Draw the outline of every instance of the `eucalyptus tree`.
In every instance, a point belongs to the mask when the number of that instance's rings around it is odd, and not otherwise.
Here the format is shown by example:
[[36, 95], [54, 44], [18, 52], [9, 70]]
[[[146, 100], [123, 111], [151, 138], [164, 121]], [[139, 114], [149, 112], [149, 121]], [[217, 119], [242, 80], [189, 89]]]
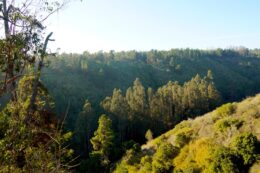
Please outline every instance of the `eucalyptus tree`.
[[[1, 79], [0, 94], [2, 95], [6, 93], [10, 94], [12, 100], [15, 101], [17, 100], [16, 88], [17, 88], [17, 82], [20, 77], [24, 75], [25, 70], [30, 66], [34, 69], [39, 73], [44, 65], [43, 61], [44, 57], [48, 54], [47, 47], [49, 41], [52, 41], [51, 37], [52, 33], [51, 33], [46, 36], [46, 27], [44, 23], [50, 16], [62, 8], [69, 1], [49, 0], [24, 0], [20, 1], [10, 0], [0, 0], [0, 23], [2, 26], [0, 30], [0, 69], [2, 74]], [[35, 81], [40, 80], [36, 76]]]

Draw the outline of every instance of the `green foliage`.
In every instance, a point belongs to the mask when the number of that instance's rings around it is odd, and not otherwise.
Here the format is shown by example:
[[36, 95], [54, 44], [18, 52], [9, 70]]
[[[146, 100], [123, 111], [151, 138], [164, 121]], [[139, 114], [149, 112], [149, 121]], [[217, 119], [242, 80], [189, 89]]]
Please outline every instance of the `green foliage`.
[[[258, 50], [250, 50], [249, 57], [239, 53], [235, 50], [229, 49], [208, 50], [186, 49], [173, 49], [168, 51], [162, 51], [154, 50], [142, 52], [130, 51], [114, 52], [116, 51], [91, 53], [85, 52], [82, 54], [61, 54], [56, 58], [49, 58], [50, 62], [50, 67], [43, 72], [53, 75], [43, 75], [42, 79], [48, 88], [51, 94], [55, 99], [58, 113], [64, 112], [69, 99], [71, 103], [68, 116], [68, 127], [72, 129], [77, 118], [86, 98], [90, 101], [97, 112], [101, 110], [98, 106], [101, 101], [107, 96], [111, 95], [111, 91], [115, 88], [120, 88], [122, 92], [125, 92], [135, 79], [139, 78], [144, 88], [150, 87], [155, 91], [161, 86], [171, 80], [178, 81], [180, 85], [188, 81], [197, 74], [204, 77], [210, 68], [214, 76], [213, 81], [215, 86], [223, 98], [224, 102], [238, 100], [254, 94], [260, 91], [258, 86], [260, 85], [259, 68], [260, 61], [258, 57]], [[145, 130], [151, 128], [155, 135], [161, 134], [150, 127], [146, 127]], [[211, 101], [209, 110], [213, 109], [215, 104]], [[249, 61], [252, 65], [249, 69], [247, 65]], [[178, 70], [174, 70], [179, 64], [181, 68]], [[103, 74], [98, 73], [100, 69], [103, 69]], [[83, 64], [87, 64], [87, 71], [86, 69]], [[143, 137], [144, 130], [140, 135]], [[122, 113], [121, 116], [127, 116]]]
[[33, 77], [26, 77], [20, 80], [18, 88], [18, 97], [16, 102], [11, 101], [0, 114], [1, 137], [0, 138], [0, 169], [4, 172], [56, 172], [66, 172], [71, 165], [67, 164], [73, 156], [73, 150], [68, 148], [68, 143], [72, 136], [72, 132], [63, 133], [62, 127], [57, 129], [58, 123], [53, 114], [50, 112], [48, 104], [48, 97], [47, 92], [40, 87], [38, 96], [36, 99], [37, 110], [32, 114], [27, 114], [28, 106], [27, 102], [30, 98]]
[[134, 147], [126, 151], [126, 155], [123, 157], [125, 158], [123, 158], [126, 163], [126, 164], [131, 165], [133, 165], [140, 162], [141, 156], [141, 152], [140, 154], [141, 149], [139, 144], [136, 144], [132, 146]]
[[128, 124], [132, 116], [129, 115], [129, 106], [125, 97], [122, 96], [121, 90], [115, 89], [114, 89], [111, 97], [107, 97], [101, 102], [101, 106], [107, 111], [111, 113], [115, 116], [116, 121], [118, 125], [119, 137], [119, 139], [121, 143], [126, 139], [126, 135], [125, 132], [127, 128], [128, 126], [129, 128], [129, 124]]
[[114, 133], [111, 126], [112, 126], [112, 121], [104, 114], [102, 115], [101, 115], [98, 122], [99, 124], [98, 129], [94, 132], [94, 136], [90, 139], [93, 149], [93, 150], [91, 154], [94, 158], [101, 157], [101, 165], [106, 167], [110, 162], [109, 157], [112, 151], [114, 143]]
[[191, 139], [192, 133], [192, 129], [187, 127], [186, 127], [184, 128], [183, 128], [180, 130], [176, 132], [175, 145], [181, 148], [182, 147], [187, 144], [188, 144]]
[[145, 156], [141, 158], [140, 165], [141, 169], [140, 167], [139, 173], [147, 173], [152, 172], [152, 157], [150, 156]]
[[221, 147], [222, 148], [218, 148], [214, 153], [212, 159], [211, 157], [212, 161], [210, 164], [208, 168], [208, 172], [211, 173], [239, 173], [239, 172], [241, 165], [241, 159], [237, 153], [227, 148]]
[[256, 159], [257, 154], [259, 154], [257, 150], [258, 142], [256, 136], [255, 136], [251, 133], [243, 133], [245, 134], [240, 134], [240, 135], [235, 137], [232, 142], [232, 145], [237, 152], [237, 153], [241, 155], [244, 161], [244, 165], [250, 165], [254, 163]]
[[[121, 160], [119, 164], [117, 164], [115, 170], [113, 171], [114, 173], [129, 172], [135, 172], [138, 169], [134, 166], [138, 164], [139, 164], [143, 154], [142, 155], [140, 145], [135, 143], [136, 144], [133, 144], [131, 148], [127, 150], [125, 154]], [[133, 170], [130, 169], [133, 168]], [[135, 171], [133, 171], [134, 169]]]
[[201, 171], [202, 170], [198, 168], [194, 163], [190, 163], [189, 165], [190, 166], [186, 168], [181, 170], [177, 169], [173, 169], [175, 170], [172, 172], [177, 173], [200, 173]]
[[[220, 100], [220, 96], [213, 83], [211, 75], [202, 78], [198, 75], [193, 78], [182, 86], [177, 82], [169, 82], [165, 85], [159, 88], [154, 93], [149, 87], [146, 94], [144, 87], [138, 78], [134, 81], [133, 86], [128, 88], [124, 96], [120, 90], [114, 89], [112, 97], [106, 97], [101, 103], [102, 107], [112, 115], [116, 120], [116, 126], [118, 127], [120, 140], [131, 138], [141, 142], [143, 142], [141, 134], [143, 135], [146, 129], [156, 129], [156, 132], [159, 133], [172, 127], [182, 120], [190, 117], [194, 117], [203, 113], [211, 109], [217, 105]], [[127, 128], [127, 133], [125, 133]]]
[[[42, 25], [44, 25], [44, 21], [64, 5], [63, 3], [59, 3], [58, 4], [59, 0], [51, 0], [47, 2], [40, 0], [35, 1], [36, 5], [32, 4], [25, 0], [18, 3], [13, 1], [3, 0], [0, 5], [2, 14], [1, 21], [2, 25], [5, 26], [1, 29], [0, 50], [0, 69], [2, 77], [0, 83], [1, 87], [0, 92], [0, 96], [3, 96], [3, 94], [8, 94], [12, 101], [17, 101], [17, 95], [16, 91], [18, 82], [19, 80], [19, 76], [24, 75], [26, 70], [31, 67], [37, 69], [39, 73], [43, 65], [43, 60], [48, 54], [46, 50], [48, 43], [52, 34], [51, 32], [44, 41], [46, 27]], [[26, 5], [26, 10], [23, 9]]]
[[153, 134], [151, 130], [149, 129], [148, 129], [145, 135], [145, 139], [146, 138], [148, 142], [152, 140], [153, 138]]
[[178, 153], [178, 149], [172, 145], [166, 142], [163, 142], [159, 147], [153, 157], [152, 166], [152, 172], [155, 173], [162, 173], [171, 172], [172, 168], [173, 170], [172, 160]]
[[228, 118], [224, 118], [219, 120], [215, 123], [215, 128], [217, 131], [224, 132], [229, 128], [232, 127], [236, 127], [234, 128], [239, 129], [243, 124], [243, 120], [238, 119], [230, 117], [226, 117]]
[[[259, 134], [257, 133], [259, 128], [254, 122], [258, 121], [257, 117], [248, 114], [245, 118], [244, 114], [249, 106], [252, 109], [258, 109], [260, 99], [260, 95], [249, 98], [240, 103], [236, 103], [237, 110], [241, 111], [241, 114], [236, 113], [232, 113], [232, 117], [226, 110], [225, 116], [219, 117], [216, 123], [212, 118], [212, 114], [217, 113], [214, 111], [196, 119], [192, 120], [193, 119], [186, 120], [176, 125], [175, 128], [161, 135], [142, 146], [142, 150], [135, 153], [130, 151], [131, 157], [128, 156], [132, 162], [127, 162], [123, 158], [118, 166], [119, 167], [124, 168], [125, 171], [146, 173], [151, 172], [163, 172], [186, 173], [220, 173], [257, 172], [259, 165], [258, 161], [260, 156], [258, 148], [259, 148]], [[214, 127], [219, 133], [207, 133], [213, 131], [214, 131]]]
[[216, 148], [216, 145], [211, 138], [200, 138], [200, 139], [193, 141], [187, 145], [181, 148], [180, 152], [177, 157], [174, 158], [173, 162], [175, 169], [174, 167], [174, 172], [200, 172], [204, 170], [204, 169], [208, 167], [209, 163], [211, 163], [212, 153], [214, 152], [214, 148]]
[[229, 103], [225, 104], [215, 110], [215, 117], [213, 118], [220, 119], [218, 118], [223, 118], [229, 116], [230, 116], [234, 113], [236, 109], [236, 105], [233, 103]]

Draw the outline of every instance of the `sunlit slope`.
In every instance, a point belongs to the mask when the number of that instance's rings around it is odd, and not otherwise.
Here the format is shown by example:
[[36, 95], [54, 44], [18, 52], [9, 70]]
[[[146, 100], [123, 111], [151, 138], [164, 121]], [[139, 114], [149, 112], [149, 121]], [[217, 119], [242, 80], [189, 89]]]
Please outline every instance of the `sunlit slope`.
[[128, 151], [122, 160], [117, 166], [116, 172], [121, 172], [125, 171], [132, 172], [212, 172], [251, 172], [253, 173], [259, 171], [260, 166], [259, 161], [260, 157], [259, 152], [260, 130], [260, 93], [254, 97], [250, 97], [239, 103], [230, 103], [223, 105], [215, 110], [200, 117], [184, 121], [180, 123], [173, 129], [142, 146], [140, 152], [136, 148]]

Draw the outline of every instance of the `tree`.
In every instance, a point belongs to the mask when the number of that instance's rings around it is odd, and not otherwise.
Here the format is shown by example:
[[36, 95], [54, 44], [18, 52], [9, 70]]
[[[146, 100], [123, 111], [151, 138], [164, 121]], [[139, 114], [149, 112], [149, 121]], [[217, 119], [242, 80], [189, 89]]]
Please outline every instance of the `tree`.
[[4, 126], [3, 133], [0, 138], [0, 170], [4, 172], [66, 172], [70, 166], [68, 163], [74, 151], [68, 148], [67, 143], [70, 139], [72, 134], [71, 132], [65, 133], [63, 131], [63, 123], [59, 124], [53, 113], [50, 111], [51, 101], [46, 88], [41, 84], [39, 88], [39, 93], [36, 99], [35, 103], [37, 106], [37, 110], [32, 115], [30, 124], [25, 123], [27, 116], [27, 111], [29, 104], [31, 91], [32, 93], [34, 77], [23, 77], [19, 82], [17, 92], [17, 101], [13, 101], [9, 102], [4, 110], [0, 112], [0, 119], [5, 120], [0, 122], [0, 127]]
[[153, 134], [151, 130], [149, 129], [148, 129], [145, 135], [145, 139], [146, 138], [148, 142], [152, 140], [153, 138]]
[[90, 139], [92, 132], [94, 117], [95, 115], [90, 102], [87, 99], [84, 104], [83, 109], [80, 113], [77, 119], [75, 126], [75, 137], [78, 147], [78, 151], [84, 155], [86, 156], [89, 152], [91, 147], [90, 144]]
[[146, 96], [145, 90], [139, 78], [136, 78], [133, 84], [133, 87], [129, 88], [128, 89], [126, 95], [126, 100], [127, 100], [130, 107], [134, 112], [139, 113], [141, 114], [145, 112], [145, 108], [147, 107]]
[[100, 155], [101, 159], [101, 166], [107, 167], [108, 166], [110, 162], [109, 157], [112, 151], [114, 143], [113, 144], [114, 138], [114, 133], [111, 126], [112, 126], [112, 121], [104, 114], [99, 118], [98, 125], [98, 129], [94, 132], [94, 136], [91, 138], [91, 142], [93, 149], [92, 153], [91, 154], [92, 156], [99, 155]]
[[119, 131], [119, 140], [121, 143], [125, 140], [126, 136], [126, 130], [128, 123], [129, 120], [131, 119], [129, 113], [129, 106], [126, 100], [122, 94], [120, 89], [114, 89], [113, 92], [112, 96], [110, 97], [105, 98], [104, 101], [101, 102], [101, 106], [107, 111], [110, 112], [116, 117], [118, 129]]
[[73, 151], [65, 147], [72, 134], [71, 132], [63, 133], [63, 123], [60, 124], [52, 112], [51, 100], [47, 90], [41, 82], [40, 79], [42, 67], [45, 65], [44, 59], [50, 53], [47, 49], [48, 43], [51, 39], [52, 33], [48, 34], [45, 39], [44, 29], [45, 31], [44, 21], [52, 14], [61, 8], [65, 3], [59, 3], [59, 1], [52, 1], [42, 0], [32, 1], [28, 0], [20, 1], [2, 0], [0, 3], [0, 21], [4, 27], [0, 31], [1, 38], [0, 39], [0, 66], [1, 74], [4, 76], [1, 81], [0, 92], [0, 96], [6, 94], [12, 99], [1, 113], [0, 117], [5, 119], [7, 127], [0, 140], [1, 145], [0, 166], [1, 171], [6, 172], [64, 172], [71, 166], [66, 163], [68, 157], [72, 155]]
[[[1, 90], [0, 94], [9, 93], [11, 97], [11, 99], [15, 101], [17, 98], [16, 92], [17, 82], [20, 77], [24, 75], [24, 70], [30, 65], [35, 66], [38, 58], [39, 60], [37, 74], [43, 65], [43, 59], [47, 54], [47, 45], [50, 39], [51, 34], [46, 37], [45, 41], [43, 41], [45, 28], [44, 22], [50, 15], [54, 13], [65, 5], [65, 1], [60, 3], [58, 0], [51, 1], [43, 0], [32, 1], [26, 0], [17, 2], [13, 1], [3, 0], [0, 3], [0, 13], [1, 11], [0, 19], [4, 26], [1, 30], [2, 32], [3, 38], [0, 39], [0, 68], [4, 76], [1, 85]], [[37, 78], [35, 78], [35, 84], [37, 84]]]

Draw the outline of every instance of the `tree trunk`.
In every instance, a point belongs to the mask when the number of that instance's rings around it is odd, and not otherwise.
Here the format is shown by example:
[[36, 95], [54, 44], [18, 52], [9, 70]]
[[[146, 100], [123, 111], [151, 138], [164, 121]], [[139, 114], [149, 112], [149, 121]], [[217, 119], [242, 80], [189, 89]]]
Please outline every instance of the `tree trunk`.
[[[4, 24], [5, 38], [8, 43], [10, 44], [6, 46], [6, 48], [8, 53], [6, 58], [7, 63], [6, 76], [7, 77], [6, 80], [7, 81], [14, 78], [14, 61], [13, 63], [14, 56], [12, 50], [12, 44], [9, 39], [10, 39], [10, 35], [9, 18], [9, 14], [10, 4], [8, 7], [6, 0], [3, 0], [2, 8], [3, 20]], [[9, 92], [11, 96], [11, 100], [16, 101], [17, 99], [16, 90], [15, 92], [16, 84], [15, 80], [13, 80], [13, 81], [9, 83], [5, 83], [5, 87], [7, 92]]]
[[37, 95], [38, 95], [39, 80], [40, 78], [41, 72], [43, 65], [44, 58], [46, 55], [46, 51], [48, 43], [49, 40], [53, 33], [52, 32], [46, 37], [45, 41], [42, 54], [41, 55], [38, 66], [35, 78], [33, 83], [32, 94], [30, 101], [29, 107], [28, 110], [28, 118], [26, 120], [27, 122], [30, 118], [30, 115], [34, 113], [37, 109], [37, 105], [35, 104]]

